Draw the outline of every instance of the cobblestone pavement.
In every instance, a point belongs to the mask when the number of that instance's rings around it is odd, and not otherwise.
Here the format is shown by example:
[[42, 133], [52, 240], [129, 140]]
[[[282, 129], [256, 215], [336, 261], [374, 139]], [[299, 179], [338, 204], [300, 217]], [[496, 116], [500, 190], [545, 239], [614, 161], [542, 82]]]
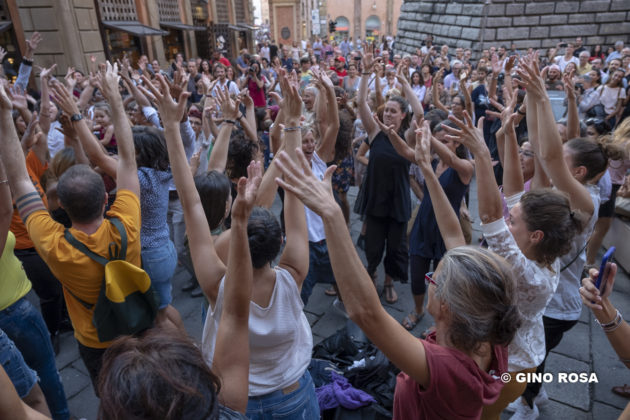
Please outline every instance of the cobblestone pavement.
[[[612, 393], [610, 387], [630, 382], [630, 372], [618, 359], [601, 330], [588, 310], [584, 310], [578, 324], [566, 334], [562, 342], [551, 354], [546, 364], [548, 372], [553, 374], [554, 380], [544, 385], [551, 402], [541, 408], [541, 419], [604, 420], [617, 418], [629, 401]], [[57, 358], [57, 364], [60, 369], [71, 412], [77, 417], [92, 420], [96, 419], [98, 401], [91, 386], [88, 374], [79, 356], [76, 342], [71, 333], [65, 333], [61, 340], [61, 350]], [[350, 322], [331, 306], [335, 298], [324, 295], [325, 285], [317, 285], [305, 311], [312, 329], [315, 344]], [[173, 280], [173, 305], [179, 310], [188, 333], [197, 340], [201, 340], [202, 322], [202, 298], [191, 298], [187, 292], [181, 292], [181, 287], [189, 280], [189, 274], [179, 267]], [[612, 301], [622, 314], [630, 315], [630, 281], [628, 275], [620, 270], [616, 281]], [[382, 302], [388, 312], [400, 321], [413, 307], [410, 285], [397, 283], [396, 288], [399, 298], [398, 302], [392, 305]], [[598, 383], [558, 383], [560, 372], [565, 373], [596, 373]], [[475, 221], [473, 228], [473, 243], [477, 243], [480, 233], [475, 201], [476, 193], [474, 184], [471, 193], [471, 214]], [[433, 323], [428, 313], [412, 332], [417, 336]], [[352, 236], [356, 241], [362, 223], [354, 213], [350, 225]], [[384, 276], [381, 265], [378, 274], [377, 287], [381, 290]], [[353, 186], [348, 195], [352, 206], [358, 190]], [[277, 199], [273, 209], [278, 215], [280, 206]], [[32, 291], [28, 297], [35, 303], [35, 298]], [[501, 419], [506, 419], [510, 416], [504, 413]], [[359, 251], [360, 256], [364, 260], [364, 253]]]

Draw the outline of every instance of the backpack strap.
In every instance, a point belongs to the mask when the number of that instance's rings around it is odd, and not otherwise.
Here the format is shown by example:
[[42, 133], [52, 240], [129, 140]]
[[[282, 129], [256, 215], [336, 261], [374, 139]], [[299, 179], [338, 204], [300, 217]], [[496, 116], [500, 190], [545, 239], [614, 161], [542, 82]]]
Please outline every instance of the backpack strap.
[[128, 241], [127, 233], [121, 221], [117, 218], [111, 218], [110, 221], [118, 231], [121, 239], [120, 249], [117, 255], [112, 254], [112, 247], [110, 243], [110, 259], [116, 259], [125, 260], [126, 256]]
[[92, 251], [84, 244], [75, 238], [71, 233], [67, 227], [64, 232], [64, 237], [71, 245], [94, 261], [104, 266], [109, 262], [109, 260], [97, 254]]

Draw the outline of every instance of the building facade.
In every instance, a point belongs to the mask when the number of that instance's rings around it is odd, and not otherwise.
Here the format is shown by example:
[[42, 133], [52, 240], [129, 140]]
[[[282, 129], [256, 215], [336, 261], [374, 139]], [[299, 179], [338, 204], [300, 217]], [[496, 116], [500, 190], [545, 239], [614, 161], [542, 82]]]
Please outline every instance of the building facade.
[[402, 0], [348, 0], [344, 1], [327, 1], [326, 15], [327, 21], [336, 21], [336, 32], [332, 36], [337, 39], [341, 39], [345, 36], [363, 40], [375, 40], [380, 39], [384, 36], [395, 36], [397, 29], [397, 22], [399, 17], [402, 4]]
[[25, 42], [35, 30], [42, 34], [43, 40], [36, 53], [36, 62], [43, 67], [57, 64], [57, 74], [65, 74], [67, 68], [71, 65], [84, 72], [90, 71], [92, 55], [98, 63], [106, 59], [114, 60], [127, 54], [133, 61], [143, 54], [165, 65], [179, 53], [186, 57], [210, 57], [213, 50], [218, 49], [229, 55], [235, 55], [240, 48], [253, 47], [253, 17], [251, 0], [220, 0], [216, 1], [200, 0], [0, 0], [0, 44], [9, 51], [6, 59], [11, 66], [18, 66], [26, 46]]
[[525, 2], [513, 0], [461, 0], [457, 2], [445, 2], [437, 0], [405, 0], [399, 20], [396, 47], [398, 51], [413, 53], [420, 47], [427, 34], [432, 34], [436, 45], [447, 44], [453, 47], [471, 48], [474, 56], [491, 46], [508, 45], [512, 43], [519, 49], [523, 50], [528, 48], [543, 49], [554, 47], [559, 43], [573, 40], [578, 36], [583, 38], [584, 45], [590, 47], [599, 44], [605, 48], [614, 44], [616, 40], [630, 41], [630, 0], [567, 0], [560, 2]]

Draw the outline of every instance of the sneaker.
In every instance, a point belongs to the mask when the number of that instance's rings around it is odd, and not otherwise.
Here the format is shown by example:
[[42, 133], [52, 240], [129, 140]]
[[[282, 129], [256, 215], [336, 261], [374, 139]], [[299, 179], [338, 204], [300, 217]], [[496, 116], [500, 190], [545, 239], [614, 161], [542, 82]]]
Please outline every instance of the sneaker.
[[549, 403], [549, 398], [544, 387], [541, 387], [539, 392], [537, 396], [534, 399], [534, 404], [537, 406], [543, 406]]
[[337, 298], [336, 297], [332, 305], [335, 310], [341, 315], [346, 318], [349, 319], [349, 317], [345, 308], [345, 306], [343, 302]]
[[521, 404], [520, 399], [516, 401], [519, 403], [519, 404], [514, 414], [509, 420], [534, 420], [538, 419], [539, 415], [539, 410], [535, 403], [532, 409], [526, 404]]

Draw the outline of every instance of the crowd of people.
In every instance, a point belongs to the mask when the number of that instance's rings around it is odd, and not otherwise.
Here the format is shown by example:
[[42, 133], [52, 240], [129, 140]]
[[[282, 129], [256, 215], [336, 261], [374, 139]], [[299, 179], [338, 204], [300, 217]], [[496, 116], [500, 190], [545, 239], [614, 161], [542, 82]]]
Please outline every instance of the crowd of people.
[[[216, 50], [209, 59], [178, 56], [168, 65], [141, 56], [135, 63], [126, 55], [104, 64], [91, 60], [88, 68], [69, 67], [64, 78], [53, 77], [60, 68], [34, 66], [41, 34], [32, 34], [16, 77], [4, 76], [0, 88], [0, 343], [1, 417], [70, 419], [66, 396], [55, 361], [61, 331], [72, 329], [99, 402], [99, 419], [219, 419], [320, 418], [320, 403], [309, 369], [313, 348], [312, 332], [303, 310], [318, 283], [325, 283], [337, 309], [347, 314], [398, 369], [392, 412], [394, 419], [498, 419], [506, 409], [517, 419], [535, 419], [548, 397], [538, 383], [502, 382], [501, 374], [544, 372], [546, 358], [579, 319], [583, 304], [590, 308], [622, 362], [630, 368], [630, 327], [609, 300], [617, 268], [613, 263], [602, 288], [595, 288], [597, 255], [614, 216], [616, 195], [630, 196], [630, 48], [620, 41], [607, 51], [601, 44], [588, 49], [579, 38], [543, 52], [503, 45], [480, 51], [434, 45], [430, 34], [414, 54], [399, 54], [390, 38], [377, 43], [320, 40], [280, 46], [268, 40], [231, 58]], [[105, 341], [94, 313], [105, 287], [103, 260], [122, 247], [118, 257], [147, 272], [158, 305], [153, 328]], [[202, 343], [191, 340], [172, 301], [172, 278], [179, 264], [191, 274], [185, 290], [205, 299]], [[410, 282], [415, 308], [400, 322], [388, 314], [381, 301], [395, 306], [401, 286]], [[483, 241], [472, 245], [469, 186], [475, 178]], [[555, 115], [548, 94], [551, 89], [565, 92], [564, 115]], [[348, 230], [351, 210], [359, 215], [364, 224], [355, 246]], [[428, 311], [434, 324], [418, 338], [412, 332]], [[40, 300], [39, 310], [25, 298], [32, 287]], [[280, 221], [270, 209], [279, 196], [283, 205]], [[352, 208], [346, 195], [352, 185], [360, 189]], [[385, 278], [376, 278], [382, 262]], [[630, 404], [621, 417], [630, 419]]]

